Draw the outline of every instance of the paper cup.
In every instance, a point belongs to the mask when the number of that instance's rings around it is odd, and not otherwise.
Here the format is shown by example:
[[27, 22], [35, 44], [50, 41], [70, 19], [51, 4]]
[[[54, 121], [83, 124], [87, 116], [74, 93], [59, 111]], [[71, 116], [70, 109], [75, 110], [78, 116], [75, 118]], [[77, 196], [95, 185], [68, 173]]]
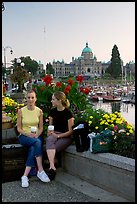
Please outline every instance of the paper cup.
[[54, 125], [49, 125], [48, 128], [49, 131], [54, 131]]
[[37, 127], [33, 126], [31, 128], [31, 132], [34, 133], [38, 132], [37, 131]]

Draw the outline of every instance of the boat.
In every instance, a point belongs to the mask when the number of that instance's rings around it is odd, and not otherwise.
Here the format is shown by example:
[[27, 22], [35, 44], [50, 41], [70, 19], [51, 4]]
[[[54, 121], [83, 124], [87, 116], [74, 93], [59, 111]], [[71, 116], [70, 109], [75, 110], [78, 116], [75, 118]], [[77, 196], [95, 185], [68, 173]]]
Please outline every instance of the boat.
[[130, 103], [131, 100], [127, 98], [128, 99], [122, 99], [122, 102], [125, 103]]
[[99, 101], [103, 100], [103, 97], [102, 96], [94, 95], [89, 98], [94, 101]]
[[112, 95], [106, 95], [108, 96], [103, 96], [103, 102], [108, 102], [106, 101], [110, 102], [113, 101], [111, 102], [115, 101], [113, 102], [117, 101], [121, 101], [122, 100], [121, 97], [119, 97]]

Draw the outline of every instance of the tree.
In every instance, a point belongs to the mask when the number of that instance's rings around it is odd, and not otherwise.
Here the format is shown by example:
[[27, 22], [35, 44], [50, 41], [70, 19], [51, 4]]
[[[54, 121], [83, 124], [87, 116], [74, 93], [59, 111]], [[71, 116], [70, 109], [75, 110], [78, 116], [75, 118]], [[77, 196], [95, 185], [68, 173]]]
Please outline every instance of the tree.
[[[22, 63], [23, 61], [24, 63], [24, 69], [28, 70], [27, 71], [32, 73], [32, 75], [35, 75], [39, 68], [39, 66], [37, 62], [37, 61], [31, 59], [30, 56], [25, 56], [27, 57], [20, 57]], [[17, 65], [16, 58], [11, 62], [13, 62], [13, 66], [16, 67], [17, 67]]]
[[51, 64], [52, 63], [47, 63], [46, 68], [46, 74], [53, 74], [53, 76], [55, 72]]
[[120, 56], [117, 45], [114, 45], [112, 51], [111, 63], [110, 64], [106, 70], [107, 74], [108, 72], [112, 77], [116, 79], [117, 78], [121, 75], [122, 71], [121, 62]]

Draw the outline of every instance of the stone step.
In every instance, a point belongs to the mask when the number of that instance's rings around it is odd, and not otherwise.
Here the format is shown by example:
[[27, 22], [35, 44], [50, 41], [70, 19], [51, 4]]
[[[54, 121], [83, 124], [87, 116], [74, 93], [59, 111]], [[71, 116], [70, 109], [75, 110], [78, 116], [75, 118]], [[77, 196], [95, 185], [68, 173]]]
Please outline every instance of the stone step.
[[73, 189], [74, 189], [92, 198], [90, 199], [92, 200], [96, 200], [96, 202], [130, 202], [130, 201], [113, 193], [107, 191], [103, 189], [98, 187], [99, 186], [92, 185], [92, 184], [85, 181], [76, 176], [69, 174], [61, 168], [57, 170], [56, 181], [58, 181]]
[[63, 152], [62, 157], [62, 166], [61, 166], [64, 170], [70, 174], [80, 178], [81, 179], [91, 184], [122, 197], [133, 202], [135, 202], [135, 160], [130, 158], [128, 158], [113, 154], [109, 153], [100, 153], [94, 154], [89, 151], [81, 152], [76, 152], [76, 147], [73, 145], [71, 145]]

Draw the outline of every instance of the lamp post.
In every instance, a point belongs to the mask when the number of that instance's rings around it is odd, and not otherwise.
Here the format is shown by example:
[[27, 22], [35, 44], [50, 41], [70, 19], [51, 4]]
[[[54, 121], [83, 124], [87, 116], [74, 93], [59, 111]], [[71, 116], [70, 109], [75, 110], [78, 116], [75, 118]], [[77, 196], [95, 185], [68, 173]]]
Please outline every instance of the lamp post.
[[18, 81], [18, 87], [19, 85], [18, 91], [20, 92], [24, 91], [22, 90], [23, 88], [23, 79], [20, 79], [23, 77], [24, 73], [23, 68], [25, 64], [24, 63], [23, 61], [22, 63], [20, 58], [18, 58], [16, 59], [17, 67], [15, 69], [14, 75], [16, 71], [16, 76], [19, 72], [21, 76], [20, 77]]
[[2, 2], [2, 11], [6, 10], [5, 9], [4, 2]]
[[12, 96], [13, 99], [19, 103], [22, 103], [24, 100], [25, 96], [24, 89], [23, 91], [24, 87], [24, 80], [25, 82], [27, 78], [28, 80], [28, 75], [27, 70], [26, 70], [23, 68], [25, 64], [24, 63], [23, 61], [22, 63], [20, 58], [16, 58], [15, 65], [15, 67], [13, 71], [13, 74], [11, 74], [11, 81], [17, 84], [18, 86], [17, 93], [14, 93]]
[[122, 77], [122, 85], [123, 83], [123, 61], [121, 59], [121, 65]]
[[125, 85], [127, 85], [127, 70], [125, 65]]
[[7, 63], [6, 62], [6, 50], [9, 49], [10, 49], [10, 53], [12, 54], [13, 52], [12, 48], [9, 46], [5, 46], [7, 47], [3, 47], [4, 55], [4, 67], [6, 68]]

